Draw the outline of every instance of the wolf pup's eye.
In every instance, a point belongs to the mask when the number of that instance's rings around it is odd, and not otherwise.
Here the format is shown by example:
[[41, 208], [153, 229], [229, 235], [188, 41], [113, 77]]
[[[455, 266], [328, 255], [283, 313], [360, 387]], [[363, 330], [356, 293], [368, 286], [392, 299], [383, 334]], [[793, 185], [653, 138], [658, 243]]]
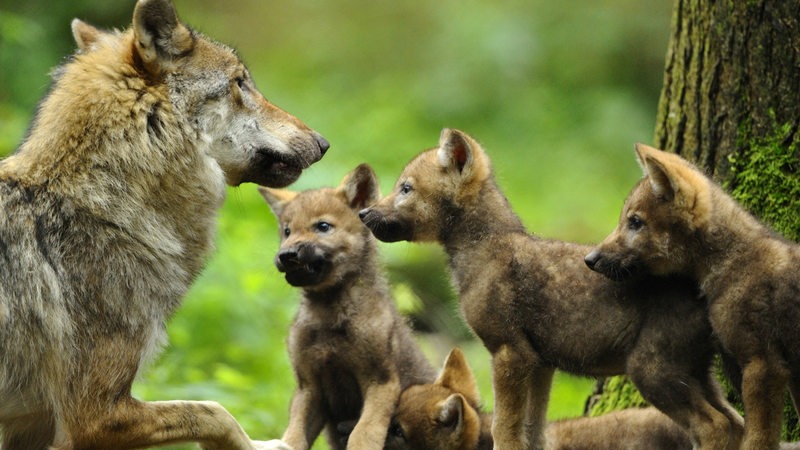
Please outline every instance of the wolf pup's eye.
[[405, 435], [402, 428], [399, 424], [395, 423], [390, 426], [389, 434], [394, 437], [405, 440]]
[[399, 192], [402, 194], [407, 194], [413, 190], [413, 189], [410, 183], [405, 182], [400, 185]]
[[322, 221], [319, 221], [315, 226], [315, 228], [318, 232], [325, 233], [329, 232], [333, 227], [330, 223]]
[[286, 237], [290, 236], [291, 232], [290, 228], [287, 226], [288, 227], [284, 227], [283, 232], [284, 236]]
[[633, 230], [631, 231], [636, 231], [640, 229], [644, 226], [644, 223], [641, 218], [637, 215], [633, 215], [628, 218], [628, 229]]

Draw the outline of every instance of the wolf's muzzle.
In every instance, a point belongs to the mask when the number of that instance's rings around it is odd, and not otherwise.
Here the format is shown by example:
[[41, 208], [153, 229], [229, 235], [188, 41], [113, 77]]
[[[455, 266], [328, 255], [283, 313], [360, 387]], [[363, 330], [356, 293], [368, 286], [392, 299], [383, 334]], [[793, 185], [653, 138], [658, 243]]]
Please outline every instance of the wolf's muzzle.
[[332, 269], [332, 265], [324, 251], [311, 244], [302, 243], [295, 246], [280, 250], [275, 258], [275, 264], [279, 271], [285, 273], [285, 279], [290, 285], [298, 287], [311, 286], [321, 283], [328, 275]]
[[363, 223], [367, 226], [375, 237], [381, 241], [386, 242], [409, 241], [413, 238], [413, 229], [407, 223], [397, 219], [393, 219], [372, 208], [367, 208], [359, 211], [359, 217]]

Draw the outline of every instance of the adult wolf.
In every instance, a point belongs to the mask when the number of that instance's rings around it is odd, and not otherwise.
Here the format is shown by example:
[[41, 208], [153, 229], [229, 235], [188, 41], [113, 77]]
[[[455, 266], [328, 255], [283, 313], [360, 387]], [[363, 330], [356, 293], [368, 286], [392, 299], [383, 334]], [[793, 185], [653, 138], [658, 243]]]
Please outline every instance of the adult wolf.
[[131, 28], [122, 32], [104, 32], [75, 19], [71, 27], [80, 50], [55, 72], [53, 88], [41, 104], [28, 135], [15, 154], [0, 162], [0, 293], [0, 419], [3, 449], [37, 449], [132, 448], [195, 440], [207, 448], [251, 450], [256, 446], [227, 411], [214, 402], [140, 402], [131, 397], [130, 387], [139, 369], [165, 343], [164, 325], [203, 266], [213, 244], [216, 212], [224, 198], [226, 184], [251, 182], [282, 187], [296, 179], [304, 168], [321, 158], [329, 144], [294, 117], [267, 102], [256, 89], [246, 68], [233, 51], [182, 25], [169, 0], [140, 0], [135, 7]]
[[529, 235], [495, 182], [489, 158], [478, 142], [458, 130], [444, 129], [437, 148], [423, 152], [406, 165], [392, 193], [359, 214], [380, 240], [436, 241], [445, 247], [464, 318], [492, 355], [493, 380], [495, 399], [493, 434], [495, 449], [539, 449], [544, 447], [545, 414], [553, 372], [556, 368], [580, 374], [599, 376], [628, 373], [647, 400], [685, 428], [699, 449], [737, 448], [741, 432], [741, 418], [722, 397], [709, 369], [713, 350], [710, 327], [702, 299], [697, 298], [696, 286], [691, 280], [648, 278], [618, 284], [587, 269], [582, 259], [591, 247], [561, 241], [544, 239]]
[[593, 269], [610, 277], [620, 279], [641, 272], [662, 274], [681, 273], [694, 277], [707, 297], [711, 324], [722, 345], [737, 361], [743, 370], [741, 387], [745, 413], [745, 436], [743, 448], [749, 450], [769, 450], [778, 448], [785, 390], [788, 383], [796, 409], [800, 406], [800, 271], [800, 246], [777, 235], [738, 205], [723, 189], [682, 157], [637, 143], [636, 153], [645, 175], [632, 191], [624, 205], [618, 226], [597, 248], [586, 256], [586, 263]]
[[410, 328], [395, 308], [385, 277], [379, 263], [376, 241], [356, 213], [380, 197], [377, 180], [371, 168], [364, 163], [348, 174], [336, 189], [324, 188], [299, 192], [260, 188], [262, 194], [279, 220], [281, 228], [281, 247], [274, 261], [291, 285], [302, 287], [303, 298], [288, 337], [289, 353], [298, 384], [291, 402], [289, 424], [282, 439], [295, 450], [308, 450], [325, 426], [330, 448], [345, 449], [335, 426], [344, 423], [354, 424], [345, 448], [358, 450], [381, 449], [401, 390], [411, 385], [431, 382], [436, 374], [417, 345]]

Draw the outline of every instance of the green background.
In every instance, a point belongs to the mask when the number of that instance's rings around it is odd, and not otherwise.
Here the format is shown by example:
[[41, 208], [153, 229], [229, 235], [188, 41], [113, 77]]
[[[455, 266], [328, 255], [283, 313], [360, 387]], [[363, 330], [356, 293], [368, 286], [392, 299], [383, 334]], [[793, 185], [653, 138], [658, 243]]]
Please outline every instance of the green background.
[[[543, 236], [596, 243], [614, 227], [624, 197], [640, 174], [633, 157], [633, 142], [651, 143], [669, 30], [672, 2], [630, 0], [496, 1], [450, 0], [401, 2], [366, 0], [180, 0], [175, 3], [183, 20], [204, 33], [236, 48], [250, 68], [259, 88], [269, 99], [323, 134], [333, 145], [324, 159], [308, 170], [292, 188], [303, 189], [334, 185], [358, 163], [367, 162], [376, 170], [384, 193], [390, 190], [403, 165], [418, 152], [435, 145], [442, 127], [461, 128], [481, 141], [493, 160], [498, 181], [528, 229]], [[285, 336], [297, 306], [298, 292], [287, 285], [271, 263], [279, 242], [275, 221], [253, 185], [231, 189], [219, 219], [217, 251], [169, 326], [171, 345], [137, 382], [134, 393], [144, 399], [215, 399], [228, 408], [255, 439], [279, 438], [287, 422], [288, 403], [294, 383], [285, 348]], [[105, 28], [124, 28], [130, 23], [133, 1], [0, 1], [0, 154], [12, 153], [21, 140], [37, 104], [49, 86], [48, 72], [74, 50], [68, 22], [75, 16]], [[419, 329], [420, 343], [437, 367], [454, 344], [464, 348], [477, 375], [486, 406], [491, 407], [489, 355], [462, 325], [445, 270], [445, 260], [438, 247], [400, 243], [380, 246], [400, 307]], [[548, 415], [553, 419], [580, 415], [594, 381], [558, 374]]]

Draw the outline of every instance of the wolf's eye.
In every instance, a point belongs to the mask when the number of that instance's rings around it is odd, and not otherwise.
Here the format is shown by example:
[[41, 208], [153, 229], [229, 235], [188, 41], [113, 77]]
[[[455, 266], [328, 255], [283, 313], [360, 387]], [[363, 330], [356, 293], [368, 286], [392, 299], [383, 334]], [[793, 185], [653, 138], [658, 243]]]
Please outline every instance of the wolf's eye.
[[637, 215], [633, 215], [628, 218], [628, 229], [633, 230], [631, 231], [636, 231], [640, 229], [644, 226], [644, 223], [641, 218]]
[[410, 183], [406, 182], [405, 182], [400, 185], [399, 192], [402, 194], [407, 194], [413, 190], [413, 188]]
[[284, 226], [283, 233], [285, 237], [286, 237], [290, 236], [291, 232], [290, 228], [287, 225], [285, 228]]
[[237, 85], [240, 90], [246, 90], [247, 88], [246, 84], [246, 80], [244, 76], [240, 76], [235, 79]]
[[390, 428], [389, 433], [392, 436], [401, 439], [405, 440], [405, 435], [402, 428], [399, 424], [395, 423], [393, 423]]
[[314, 225], [317, 232], [326, 233], [330, 231], [333, 227], [330, 223], [323, 221], [321, 221]]

